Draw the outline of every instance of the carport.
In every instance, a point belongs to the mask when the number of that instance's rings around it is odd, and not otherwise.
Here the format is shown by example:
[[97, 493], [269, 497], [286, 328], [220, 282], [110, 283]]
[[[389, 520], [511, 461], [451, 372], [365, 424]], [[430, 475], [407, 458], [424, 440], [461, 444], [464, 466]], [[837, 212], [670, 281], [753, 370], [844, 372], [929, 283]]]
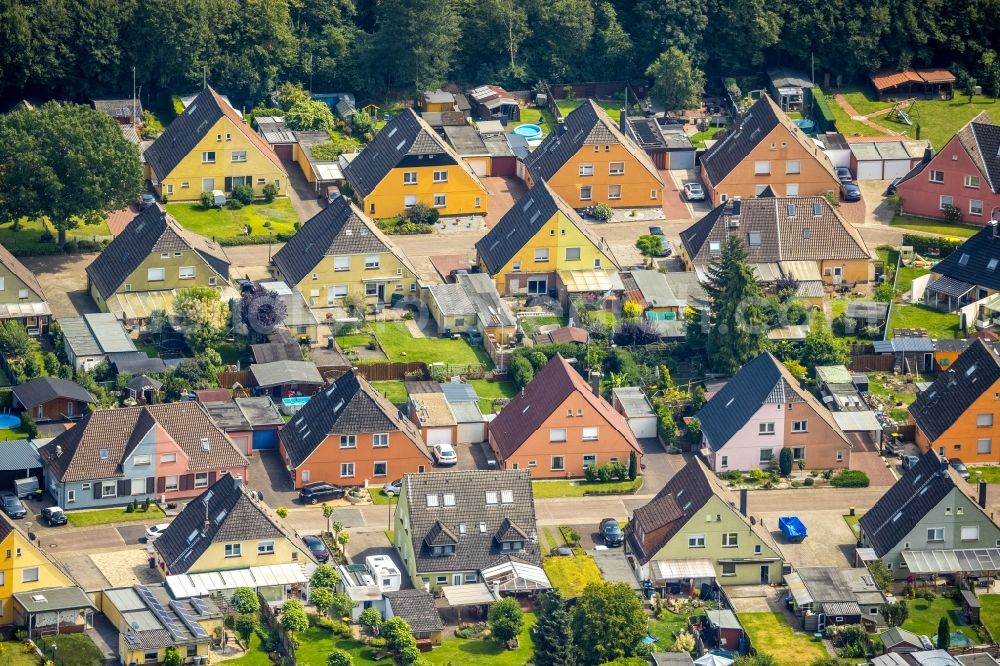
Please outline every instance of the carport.
[[458, 621], [462, 622], [462, 609], [472, 607], [476, 609], [473, 614], [477, 617], [485, 617], [487, 608], [498, 600], [490, 588], [484, 583], [477, 583], [473, 584], [451, 585], [443, 587], [444, 598], [448, 606], [457, 613]]
[[80, 587], [49, 588], [13, 593], [15, 622], [19, 626], [27, 626], [30, 637], [66, 633], [82, 633], [92, 622], [92, 615], [96, 609], [88, 596]]
[[708, 559], [687, 559], [685, 560], [654, 560], [649, 563], [649, 572], [650, 580], [656, 589], [667, 590], [672, 594], [694, 594], [704, 584], [713, 584], [716, 579], [716, 572], [712, 561]]
[[34, 476], [38, 481], [39, 487], [43, 487], [44, 481], [42, 464], [35, 444], [28, 440], [7, 440], [0, 449], [0, 488], [13, 489], [15, 480]]
[[179, 599], [212, 595], [217, 592], [229, 593], [238, 588], [245, 587], [258, 590], [264, 598], [273, 604], [281, 603], [286, 597], [286, 591], [306, 590], [309, 578], [304, 565], [296, 564], [285, 564], [194, 574], [183, 574], [167, 576], [166, 583], [172, 597]]

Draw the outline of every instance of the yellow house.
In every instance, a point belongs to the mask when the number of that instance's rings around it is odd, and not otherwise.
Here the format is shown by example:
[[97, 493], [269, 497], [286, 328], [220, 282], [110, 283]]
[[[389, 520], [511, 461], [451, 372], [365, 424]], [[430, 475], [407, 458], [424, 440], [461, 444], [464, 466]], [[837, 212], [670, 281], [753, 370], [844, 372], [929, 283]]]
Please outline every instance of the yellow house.
[[309, 562], [310, 558], [298, 545], [297, 541], [263, 503], [253, 498], [240, 480], [231, 475], [224, 475], [203, 493], [191, 501], [154, 543], [158, 565], [164, 576]]
[[564, 118], [557, 126], [525, 160], [525, 179], [529, 187], [543, 180], [575, 210], [602, 202], [614, 208], [660, 207], [663, 200], [663, 182], [652, 160], [635, 141], [623, 134], [605, 111], [592, 100], [587, 100]]
[[482, 270], [495, 279], [500, 294], [547, 294], [552, 289], [557, 289], [558, 271], [594, 271], [603, 275], [617, 271], [618, 266], [605, 240], [596, 236], [578, 214], [545, 183], [541, 181], [516, 203], [491, 231], [476, 243], [476, 250]]
[[485, 215], [487, 210], [487, 190], [467, 163], [422, 119], [410, 109], [406, 109], [381, 129], [371, 143], [345, 166], [344, 175], [366, 214], [378, 219], [399, 216], [418, 202], [437, 209], [442, 216]]
[[345, 197], [340, 197], [308, 221], [273, 257], [274, 266], [288, 285], [300, 292], [311, 308], [339, 307], [348, 296], [368, 304], [391, 302], [393, 295], [415, 297], [418, 286], [416, 274], [408, 260], [372, 222]]
[[19, 593], [50, 588], [62, 588], [74, 586], [74, 582], [65, 574], [41, 551], [5, 517], [0, 517], [0, 625], [6, 626], [17, 623], [19, 618], [13, 596]]
[[38, 278], [3, 246], [0, 244], [0, 321], [14, 321], [23, 324], [30, 335], [42, 335], [48, 332], [51, 316], [51, 312]]
[[272, 183], [277, 187], [279, 195], [285, 195], [288, 178], [281, 161], [265, 140], [253, 130], [238, 112], [212, 88], [206, 87], [145, 151], [146, 175], [163, 200], [182, 201], [198, 200], [202, 192], [220, 190], [229, 193], [235, 185], [245, 184], [253, 186], [255, 193], [260, 196], [265, 185]]

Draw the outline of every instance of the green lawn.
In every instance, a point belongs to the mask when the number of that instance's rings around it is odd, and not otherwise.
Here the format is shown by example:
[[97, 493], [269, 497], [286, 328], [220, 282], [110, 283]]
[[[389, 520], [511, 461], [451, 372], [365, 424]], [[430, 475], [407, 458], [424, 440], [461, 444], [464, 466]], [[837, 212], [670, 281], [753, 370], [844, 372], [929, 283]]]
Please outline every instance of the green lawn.
[[375, 325], [375, 333], [382, 348], [391, 361], [418, 361], [430, 364], [439, 362], [449, 364], [463, 365], [479, 363], [491, 364], [489, 358], [481, 347], [472, 347], [465, 339], [423, 338], [414, 338], [404, 322], [385, 322]]
[[101, 525], [122, 522], [141, 521], [162, 518], [164, 514], [157, 505], [151, 504], [149, 510], [145, 512], [138, 510], [128, 514], [123, 506], [109, 509], [86, 510], [80, 511], [66, 511], [69, 524], [75, 527], [81, 527]]
[[[284, 197], [275, 199], [271, 204], [260, 202], [235, 210], [224, 207], [220, 208], [205, 209], [198, 203], [173, 203], [166, 206], [167, 211], [185, 228], [206, 237], [223, 238], [242, 236], [244, 227], [250, 224], [253, 236], [265, 236], [271, 233], [281, 233], [290, 234], [294, 232], [294, 223], [300, 221], [289, 199]], [[268, 221], [273, 227], [269, 230], [264, 226]]]
[[524, 317], [520, 318], [520, 323], [526, 337], [533, 337], [541, 326], [554, 325], [565, 326], [568, 321], [567, 317], [551, 315], [543, 315], [539, 316]]
[[543, 568], [553, 587], [559, 590], [562, 595], [567, 598], [580, 596], [587, 584], [603, 581], [601, 573], [595, 561], [589, 556], [578, 550], [573, 556], [553, 556], [543, 558]]
[[250, 645], [248, 651], [240, 658], [226, 661], [227, 666], [273, 666], [268, 653], [261, 649], [261, 638], [256, 634], [252, 634], [250, 638]]
[[965, 224], [953, 224], [939, 220], [934, 220], [906, 215], [897, 215], [891, 220], [890, 225], [912, 230], [921, 231], [938, 235], [959, 238], [968, 238], [979, 232], [983, 228], [978, 226]]
[[675, 643], [674, 634], [690, 627], [688, 617], [702, 615], [706, 608], [691, 609], [685, 613], [675, 613], [669, 610], [664, 606], [659, 618], [650, 618], [648, 624], [649, 634], [658, 639], [654, 646], [654, 650], [668, 650]]
[[55, 646], [58, 666], [99, 666], [104, 663], [103, 654], [90, 637], [82, 633], [68, 633], [47, 637], [39, 641], [39, 647], [44, 654], [52, 654], [52, 646]]
[[959, 631], [975, 642], [979, 641], [977, 634], [970, 626], [961, 624], [957, 615], [961, 605], [949, 597], [940, 596], [931, 601], [920, 599], [907, 600], [909, 615], [902, 627], [919, 635], [935, 636], [941, 617], [947, 616], [953, 631]]
[[28, 435], [24, 432], [20, 426], [15, 428], [0, 429], [0, 441], [27, 439]]
[[393, 380], [391, 381], [379, 381], [371, 382], [371, 385], [377, 390], [384, 394], [389, 401], [395, 404], [405, 404], [408, 400], [408, 394], [405, 388], [403, 380]]
[[842, 94], [856, 111], [863, 115], [869, 115], [880, 110], [891, 108], [894, 102], [888, 101], [882, 101], [875, 99], [871, 99], [865, 89], [857, 88], [853, 90], [849, 89], [840, 89], [836, 91]]
[[[846, 136], [887, 136], [886, 132], [882, 132], [851, 118], [845, 110], [838, 104], [833, 95], [826, 95], [828, 105], [835, 119], [837, 130]], [[884, 118], [872, 119], [879, 124], [883, 124]], [[855, 108], [859, 113], [863, 113], [856, 106]]]
[[[26, 256], [52, 254], [58, 253], [55, 241], [42, 241], [41, 237], [46, 228], [56, 237], [56, 231], [42, 220], [22, 218], [19, 231], [15, 231], [11, 223], [0, 225], [0, 244], [17, 256]], [[106, 222], [102, 221], [97, 224], [80, 224], [75, 228], [67, 231], [67, 240], [111, 240], [112, 236]]]
[[2, 662], [5, 666], [36, 666], [40, 663], [33, 651], [25, 652], [23, 643], [16, 641], [2, 641], [0, 649], [3, 651]]
[[338, 348], [343, 352], [347, 352], [357, 347], [363, 347], [367, 345], [372, 337], [367, 333], [352, 333], [350, 334], [340, 335], [336, 336], [335, 341]]
[[717, 132], [727, 127], [710, 127], [702, 132], [697, 132], [690, 137], [692, 142], [696, 148], [705, 148], [705, 140], [712, 139]]
[[251, 357], [249, 345], [242, 345], [235, 342], [223, 342], [214, 346], [214, 349], [219, 352], [223, 363], [231, 365], [240, 364], [240, 367], [248, 367], [251, 363]]
[[752, 613], [739, 613], [738, 618], [749, 636], [753, 646], [759, 652], [763, 652], [771, 655], [778, 666], [799, 666], [829, 656], [821, 642], [814, 639], [810, 635], [793, 632], [781, 613], [773, 612], [754, 612]]
[[981, 604], [980, 620], [994, 638], [1000, 635], [1000, 595], [982, 595], [978, 597]]
[[[596, 99], [596, 103], [605, 110], [615, 123], [620, 123], [621, 109], [625, 101], [617, 100], [606, 100]], [[564, 99], [562, 100], [557, 100], [557, 106], [560, 112], [564, 117], [581, 105], [586, 99], [576, 99], [570, 100]]]
[[347, 651], [353, 656], [355, 666], [379, 663], [392, 664], [391, 658], [375, 661], [374, 656], [378, 650], [367, 646], [357, 640], [341, 638], [333, 634], [330, 630], [319, 627], [312, 627], [298, 635], [299, 646], [296, 650], [295, 661], [299, 664], [308, 664], [312, 666], [321, 666], [326, 663], [326, 659], [334, 647]]
[[894, 303], [891, 309], [889, 328], [889, 336], [891, 337], [893, 328], [922, 328], [927, 330], [929, 337], [936, 339], [947, 339], [959, 337], [959, 316], [955, 313], [942, 312], [922, 304], [910, 304]]
[[523, 124], [534, 124], [539, 126], [542, 130], [544, 135], [547, 135], [553, 131], [555, 127], [555, 120], [551, 112], [547, 109], [540, 109], [533, 106], [528, 107], [522, 107], [520, 111], [520, 120], [512, 125], [509, 130]]
[[532, 481], [533, 494], [535, 499], [544, 498], [574, 497], [583, 497], [586, 491], [600, 491], [607, 494], [634, 494], [641, 486], [642, 482], [640, 477], [634, 481], [592, 482], [584, 480], [540, 480]]
[[500, 382], [484, 379], [478, 379], [476, 380], [469, 380], [469, 384], [474, 387], [479, 398], [479, 404], [480, 410], [484, 413], [489, 414], [493, 412], [492, 400], [497, 399], [508, 399], [514, 396], [517, 392], [516, 386], [511, 382]]
[[[906, 421], [908, 417], [907, 407], [916, 399], [915, 387], [911, 384], [906, 386], [912, 390], [900, 390], [895, 382], [899, 380], [900, 376], [889, 373], [869, 373], [869, 389], [872, 394], [878, 396], [888, 408], [889, 415], [896, 421]], [[915, 376], [913, 381], [933, 381], [935, 377], [931, 374]], [[903, 403], [900, 407], [895, 406], [897, 402]], [[888, 381], [889, 385], [885, 386], [884, 381]]]
[[1000, 484], [1000, 466], [983, 466], [969, 467], [970, 476], [967, 483], [975, 485], [981, 480], [985, 481], [989, 484]]
[[859, 522], [862, 514], [857, 514], [857, 513], [853, 516], [847, 514], [843, 515], [844, 520], [854, 533], [856, 537], [860, 536], [860, 531]]
[[[464, 664], [489, 664], [493, 666], [520, 666], [531, 661], [534, 653], [534, 645], [530, 635], [530, 628], [535, 624], [536, 618], [535, 613], [525, 613], [523, 617], [523, 628], [518, 638], [518, 647], [514, 650], [507, 650], [492, 640], [454, 638], [443, 641], [442, 645], [421, 656], [433, 664], [442, 666]], [[356, 658], [355, 665], [360, 664]], [[321, 662], [311, 662], [316, 664]]]
[[911, 290], [913, 280], [930, 272], [930, 269], [911, 267], [903, 265], [899, 269], [896, 281], [896, 290], [901, 294], [905, 293]]

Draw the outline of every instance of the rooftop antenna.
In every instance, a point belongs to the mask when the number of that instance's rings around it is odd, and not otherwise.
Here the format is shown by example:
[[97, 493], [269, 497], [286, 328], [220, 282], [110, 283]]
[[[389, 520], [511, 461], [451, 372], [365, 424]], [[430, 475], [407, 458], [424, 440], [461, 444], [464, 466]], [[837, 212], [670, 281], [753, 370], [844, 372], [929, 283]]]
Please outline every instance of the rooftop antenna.
[[134, 127], [136, 124], [137, 103], [136, 88], [136, 67], [134, 66], [132, 67], [133, 79], [133, 98], [131, 122]]
[[203, 89], [208, 87], [207, 86], [207, 65], [203, 66]]

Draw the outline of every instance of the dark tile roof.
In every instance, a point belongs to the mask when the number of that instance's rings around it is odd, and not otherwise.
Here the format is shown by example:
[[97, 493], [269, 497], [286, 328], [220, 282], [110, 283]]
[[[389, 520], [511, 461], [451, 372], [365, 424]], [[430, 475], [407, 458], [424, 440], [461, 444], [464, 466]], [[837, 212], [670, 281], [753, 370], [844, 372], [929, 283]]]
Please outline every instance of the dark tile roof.
[[879, 499], [873, 507], [860, 518], [861, 535], [880, 557], [892, 550], [914, 527], [957, 486], [946, 460], [940, 460], [933, 451], [928, 451]]
[[25, 284], [25, 286], [33, 292], [38, 300], [45, 300], [42, 288], [36, 276], [14, 256], [10, 252], [7, 248], [0, 244], [0, 263]]
[[615, 429], [641, 454], [638, 444], [624, 417], [613, 409], [611, 405], [601, 397], [595, 396], [588, 382], [561, 355], [556, 354], [508, 404], [489, 425], [491, 440], [495, 445], [501, 458], [507, 458], [516, 452], [519, 448], [564, 402], [573, 393], [579, 393], [596, 412], [603, 417], [609, 426]]
[[982, 112], [956, 133], [958, 139], [980, 171], [987, 179], [993, 193], [1000, 193], [1000, 126], [995, 125], [987, 112]]
[[118, 373], [128, 373], [133, 375], [143, 373], [159, 373], [165, 371], [168, 366], [163, 359], [157, 357], [151, 358], [144, 352], [134, 351], [136, 352], [116, 352], [107, 354], [110, 363]]
[[[399, 504], [408, 511], [410, 536], [418, 573], [480, 570], [505, 561], [508, 556], [514, 554], [520, 559], [536, 566], [542, 565], [537, 541], [535, 510], [529, 472], [525, 470], [461, 471], [437, 474], [408, 474], [404, 476], [402, 493], [406, 494], [407, 502]], [[425, 537], [439, 529], [437, 525], [444, 525], [456, 538], [454, 555], [434, 557]], [[503, 551], [498, 536], [507, 521], [514, 523], [527, 536], [521, 552]], [[437, 506], [428, 506], [427, 496], [435, 496]], [[454, 495], [454, 506], [446, 502], [446, 495]]]
[[157, 205], [148, 208], [137, 216], [86, 269], [87, 274], [103, 298], [108, 298], [118, 290], [126, 280], [151, 254], [187, 250], [196, 252], [224, 281], [228, 281], [229, 262], [224, 250], [217, 243], [186, 230]]
[[170, 575], [185, 573], [192, 566], [212, 543], [237, 542], [261, 539], [277, 539], [288, 536], [274, 517], [259, 503], [252, 499], [241, 481], [230, 475], [225, 475], [203, 493], [190, 501], [159, 538], [154, 541], [154, 546], [166, 564]]
[[259, 364], [290, 360], [293, 361], [299, 361], [303, 360], [302, 348], [297, 342], [269, 342], [268, 343], [256, 344], [251, 345], [251, 350], [254, 362]]
[[622, 133], [606, 111], [589, 98], [565, 117], [561, 130], [558, 128], [547, 136], [525, 161], [526, 166], [536, 179], [549, 180], [571, 159], [586, 145], [622, 145], [632, 157], [658, 181], [662, 181], [656, 168], [651, 159], [633, 140]]
[[81, 386], [72, 381], [53, 377], [38, 377], [13, 388], [13, 393], [18, 402], [28, 410], [58, 398], [63, 398], [88, 403], [93, 403], [97, 402], [96, 398]]
[[[248, 462], [231, 441], [214, 423], [202, 407], [197, 402], [177, 402], [94, 411], [86, 416], [72, 428], [60, 434], [40, 449], [40, 454], [50, 473], [62, 481], [83, 481], [122, 477], [121, 463], [155, 424], [161, 426], [187, 455], [189, 470], [225, 469], [248, 466]], [[202, 446], [201, 439], [208, 438], [208, 451]], [[108, 451], [104, 457], [100, 451]]]
[[947, 370], [939, 374], [930, 387], [919, 393], [916, 399], [909, 407], [909, 412], [917, 426], [927, 437], [931, 444], [959, 420], [965, 420], [970, 428], [975, 426], [975, 414], [966, 413], [982, 394], [994, 390], [994, 386], [1000, 379], [1000, 359], [995, 351], [982, 340], [975, 340], [958, 357]]
[[147, 389], [152, 389], [156, 391], [160, 390], [163, 385], [161, 382], [144, 374], [140, 374], [135, 376], [126, 384], [125, 388], [133, 390], [138, 392]]
[[718, 257], [712, 254], [710, 242], [723, 243], [729, 235], [736, 235], [746, 245], [749, 263], [770, 263], [784, 261], [802, 261], [870, 259], [871, 254], [857, 229], [843, 218], [823, 196], [803, 197], [773, 197], [732, 200], [719, 205], [700, 220], [680, 233], [681, 240], [687, 254], [695, 264], [707, 264]]
[[227, 117], [235, 126], [237, 131], [242, 132], [255, 147], [281, 171], [285, 172], [281, 161], [263, 138], [251, 129], [235, 109], [211, 88], [207, 87], [198, 94], [187, 107], [143, 153], [143, 158], [160, 180], [166, 178], [197, 145], [222, 117]]
[[443, 524], [439, 521], [436, 521], [427, 532], [424, 538], [424, 544], [428, 546], [456, 545], [458, 540], [455, 534]]
[[339, 197], [335, 201], [308, 220], [274, 256], [273, 261], [290, 286], [294, 286], [315, 270], [324, 257], [333, 256], [373, 254], [392, 252], [408, 267], [408, 261], [404, 257], [371, 221], [345, 197]]
[[413, 589], [383, 593], [392, 608], [393, 616], [400, 617], [406, 620], [414, 634], [428, 634], [437, 632], [442, 630], [443, 624], [435, 604], [433, 596], [428, 591]]
[[293, 466], [299, 466], [321, 445], [330, 434], [351, 434], [404, 432], [422, 454], [430, 458], [428, 451], [413, 423], [402, 417], [397, 408], [363, 379], [349, 371], [307, 402], [280, 432], [280, 437]]
[[[936, 274], [972, 285], [976, 285], [1000, 291], [1000, 231], [993, 235], [997, 227], [987, 225], [986, 227], [965, 241], [954, 251], [937, 263], [932, 270]], [[994, 260], [993, 269], [988, 268]]]

